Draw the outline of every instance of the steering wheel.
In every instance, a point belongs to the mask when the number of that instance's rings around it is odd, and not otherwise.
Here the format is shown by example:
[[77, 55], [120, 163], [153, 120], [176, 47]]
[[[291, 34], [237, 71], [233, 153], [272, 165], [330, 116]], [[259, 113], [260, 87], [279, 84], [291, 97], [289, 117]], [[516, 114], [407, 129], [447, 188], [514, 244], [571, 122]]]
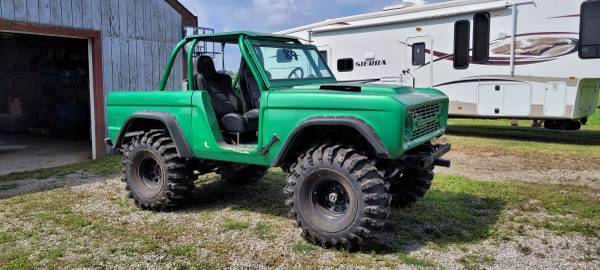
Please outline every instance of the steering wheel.
[[304, 71], [301, 67], [297, 67], [293, 69], [288, 76], [288, 79], [297, 78], [297, 79], [302, 78], [304, 78]]

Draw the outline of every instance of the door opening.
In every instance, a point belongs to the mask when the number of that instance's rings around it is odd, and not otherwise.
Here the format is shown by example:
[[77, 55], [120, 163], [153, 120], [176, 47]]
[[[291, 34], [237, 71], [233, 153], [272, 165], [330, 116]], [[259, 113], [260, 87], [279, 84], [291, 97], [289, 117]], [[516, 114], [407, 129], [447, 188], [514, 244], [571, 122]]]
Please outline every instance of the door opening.
[[76, 162], [94, 157], [92, 143], [95, 139], [95, 129], [92, 118], [93, 106], [92, 84], [91, 41], [83, 39], [1, 32], [0, 37], [0, 78], [0, 122], [0, 174], [57, 166]]

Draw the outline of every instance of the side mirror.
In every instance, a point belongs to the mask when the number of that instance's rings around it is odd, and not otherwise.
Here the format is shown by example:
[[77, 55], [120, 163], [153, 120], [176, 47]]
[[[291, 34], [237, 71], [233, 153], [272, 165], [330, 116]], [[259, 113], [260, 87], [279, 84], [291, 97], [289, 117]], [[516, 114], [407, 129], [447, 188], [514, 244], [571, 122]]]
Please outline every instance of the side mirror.
[[298, 56], [297, 55], [293, 50], [287, 49], [277, 49], [277, 63], [287, 63], [291, 62], [295, 60], [297, 61], [298, 60]]

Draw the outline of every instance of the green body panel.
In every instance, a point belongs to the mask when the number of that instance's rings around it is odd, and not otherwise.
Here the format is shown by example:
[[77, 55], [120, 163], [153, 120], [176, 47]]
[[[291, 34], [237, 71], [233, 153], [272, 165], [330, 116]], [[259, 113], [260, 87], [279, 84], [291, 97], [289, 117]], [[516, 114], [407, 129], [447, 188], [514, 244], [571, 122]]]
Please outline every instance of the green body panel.
[[[447, 114], [448, 103], [445, 95], [428, 89], [388, 88], [381, 86], [365, 87], [363, 93], [353, 93], [319, 90], [314, 86], [264, 92], [261, 98], [261, 104], [267, 104], [260, 109], [259, 140], [257, 146], [235, 147], [224, 143], [218, 125], [208, 92], [204, 91], [158, 92], [123, 92], [110, 94], [108, 106], [109, 137], [115, 142], [120, 129], [129, 116], [139, 111], [147, 111], [168, 112], [176, 118], [184, 136], [187, 140], [196, 157], [207, 159], [264, 165], [271, 165], [294, 129], [304, 121], [312, 118], [327, 117], [352, 117], [360, 119], [374, 129], [379, 138], [390, 154], [390, 158], [399, 158], [405, 151], [428, 141], [444, 132], [446, 119], [441, 120], [443, 125], [440, 131], [412, 142], [404, 143], [404, 117], [407, 109], [416, 105], [421, 106], [428, 102], [441, 102], [444, 106], [443, 116]], [[271, 140], [275, 134], [281, 139], [272, 146], [267, 154], [261, 154], [259, 149]]]
[[[195, 157], [199, 158], [267, 166], [273, 164], [289, 137], [300, 124], [308, 119], [328, 117], [346, 117], [358, 119], [370, 126], [388, 153], [388, 159], [399, 159], [407, 150], [427, 142], [445, 132], [448, 108], [448, 99], [442, 92], [432, 89], [416, 89], [391, 85], [359, 84], [340, 84], [345, 86], [360, 87], [360, 91], [336, 91], [320, 88], [338, 84], [333, 80], [322, 81], [298, 80], [295, 85], [270, 84], [264, 71], [256, 65], [257, 57], [249, 48], [251, 44], [241, 35], [236, 37], [242, 51], [242, 55], [246, 60], [261, 89], [258, 135], [258, 143], [254, 145], [233, 145], [224, 143], [208, 92], [203, 90], [174, 92], [157, 91], [153, 92], [117, 92], [109, 94], [107, 115], [109, 136], [113, 142], [117, 142], [117, 138], [127, 119], [136, 112], [143, 111], [165, 112], [174, 116]], [[414, 139], [405, 138], [407, 130], [412, 130], [420, 124], [406, 121], [409, 110], [435, 104], [440, 105], [439, 124], [435, 131]], [[187, 42], [195, 42], [203, 36], [194, 36], [185, 39], [179, 43], [169, 60], [163, 81], [167, 78], [177, 51], [181, 50]], [[227, 35], [212, 35], [207, 38], [233, 42], [235, 38]], [[263, 154], [260, 149], [269, 143], [275, 135], [280, 139], [272, 145], [267, 153]], [[269, 38], [285, 40], [286, 37], [265, 35]], [[188, 65], [188, 72], [192, 73], [192, 65]], [[259, 34], [251, 33], [255, 38]]]
[[137, 112], [166, 112], [175, 117], [184, 136], [196, 157], [201, 158], [264, 165], [269, 165], [270, 160], [259, 152], [256, 146], [244, 147], [232, 147], [224, 143], [214, 111], [211, 104], [210, 97], [206, 91], [187, 91], [175, 92], [154, 91], [150, 92], [117, 92], [109, 94], [107, 118], [109, 138], [115, 143], [120, 131], [129, 117]]
[[190, 142], [192, 138], [191, 118], [192, 108], [190, 105], [192, 97], [194, 93], [185, 91], [170, 92], [158, 91], [151, 91], [149, 92], [118, 92], [110, 93], [108, 98], [107, 105], [108, 109], [107, 111], [108, 133], [109, 137], [114, 142], [126, 120], [133, 114], [140, 111], [156, 111], [169, 113], [176, 118], [185, 138]]
[[379, 138], [390, 154], [390, 158], [399, 158], [408, 148], [412, 148], [441, 134], [445, 131], [446, 119], [442, 119], [443, 126], [439, 134], [431, 134], [419, 142], [404, 143], [404, 122], [406, 110], [416, 105], [421, 106], [430, 102], [438, 102], [444, 104], [444, 109], [447, 113], [447, 97], [440, 93], [416, 90], [410, 88], [394, 86], [362, 85], [361, 93], [319, 90], [319, 85], [298, 86], [288, 90], [277, 90], [269, 93], [266, 117], [268, 124], [262, 132], [268, 138], [275, 134], [282, 138], [281, 142], [274, 145], [270, 153], [272, 157], [276, 156], [285, 141], [294, 128], [304, 121], [312, 118], [325, 117], [351, 117], [360, 119], [374, 129]]

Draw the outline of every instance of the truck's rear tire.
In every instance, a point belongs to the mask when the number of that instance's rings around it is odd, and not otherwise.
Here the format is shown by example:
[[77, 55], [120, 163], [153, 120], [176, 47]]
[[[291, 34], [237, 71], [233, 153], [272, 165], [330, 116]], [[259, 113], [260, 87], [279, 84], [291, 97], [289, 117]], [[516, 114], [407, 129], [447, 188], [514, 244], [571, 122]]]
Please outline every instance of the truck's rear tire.
[[268, 167], [254, 165], [232, 164], [232, 165], [219, 168], [217, 173], [221, 175], [221, 178], [229, 183], [238, 185], [242, 185], [256, 182], [262, 178], [266, 173], [267, 175]]
[[325, 247], [337, 247], [351, 250], [356, 249], [383, 227], [388, 215], [390, 202], [385, 183], [381, 174], [375, 166], [375, 162], [351, 148], [338, 145], [325, 145], [311, 149], [300, 156], [295, 164], [291, 166], [287, 185], [284, 191], [287, 196], [286, 204], [291, 207], [290, 216], [296, 220], [296, 225], [302, 228], [302, 236], [310, 242]]
[[123, 149], [123, 169], [125, 176], [123, 180], [126, 184], [126, 189], [129, 193], [129, 197], [133, 198], [136, 205], [145, 210], [153, 210], [157, 211], [178, 206], [183, 200], [193, 189], [193, 172], [185, 159], [179, 157], [174, 144], [168, 133], [163, 130], [154, 130], [146, 133], [142, 136], [134, 139], [127, 145]]
[[427, 169], [408, 169], [400, 176], [396, 179], [390, 180], [390, 187], [389, 191], [392, 197], [391, 205], [395, 207], [406, 207], [411, 205], [423, 197], [430, 188], [434, 177], [433, 167]]

